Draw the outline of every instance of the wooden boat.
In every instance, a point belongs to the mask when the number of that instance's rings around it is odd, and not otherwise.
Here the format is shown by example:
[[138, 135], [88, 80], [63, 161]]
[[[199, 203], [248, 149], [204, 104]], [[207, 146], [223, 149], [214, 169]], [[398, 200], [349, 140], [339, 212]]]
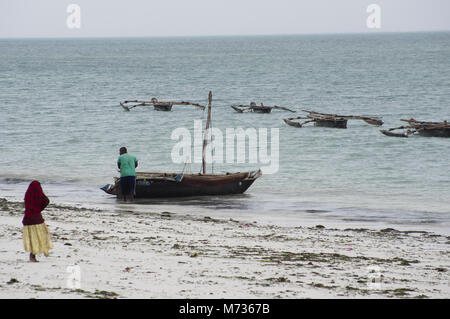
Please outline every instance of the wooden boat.
[[260, 106], [257, 106], [255, 102], [251, 102], [250, 105], [232, 105], [231, 108], [232, 108], [239, 113], [247, 112], [264, 113], [271, 113], [272, 110], [275, 109], [285, 110], [291, 112], [297, 112], [294, 110], [292, 110], [288, 108], [279, 106], [264, 106], [262, 102]]
[[[210, 91], [209, 98], [207, 122], [203, 142], [202, 173], [196, 174], [176, 173], [144, 172], [138, 172], [136, 178], [136, 198], [150, 198], [173, 197], [216, 195], [227, 195], [244, 193], [262, 173], [260, 169], [254, 171], [219, 174], [206, 174], [206, 149], [208, 133], [210, 128], [211, 116], [211, 108], [212, 94]], [[117, 195], [121, 199], [120, 179], [116, 177], [113, 185], [106, 185], [100, 188], [109, 194]]]
[[191, 105], [203, 109], [206, 107], [197, 103], [187, 102], [183, 101], [179, 102], [173, 101], [158, 101], [158, 99], [152, 97], [151, 101], [128, 100], [121, 102], [120, 103], [120, 104], [124, 110], [129, 111], [134, 108], [140, 106], [153, 106], [155, 110], [160, 111], [171, 111], [174, 104], [175, 105]]
[[389, 130], [380, 130], [384, 135], [396, 137], [400, 137], [407, 138], [408, 136], [408, 134], [404, 133], [396, 133]]
[[[450, 125], [447, 121], [439, 122], [430, 122], [418, 121], [412, 118], [408, 120], [402, 119], [400, 120], [406, 122], [410, 125], [392, 128], [388, 130], [380, 130], [384, 135], [398, 137], [407, 137], [411, 135], [418, 135], [428, 137], [450, 137]], [[401, 129], [405, 131], [399, 133], [393, 132]]]
[[264, 106], [252, 106], [248, 107], [242, 106], [231, 106], [234, 110], [240, 113], [242, 113], [245, 111], [249, 111], [259, 113], [271, 113], [272, 109], [272, 107]]
[[290, 119], [283, 119], [285, 123], [291, 126], [298, 127], [302, 127], [302, 123], [293, 121]]
[[[196, 196], [215, 195], [227, 195], [244, 193], [261, 174], [260, 170], [240, 173], [227, 173], [222, 175], [214, 174], [190, 174], [168, 173], [137, 173], [136, 182], [136, 198], [151, 198], [174, 197]], [[109, 194], [117, 195], [119, 199], [121, 196], [120, 183], [120, 179], [116, 178], [114, 185], [109, 185], [103, 189]]]
[[[379, 126], [383, 125], [383, 122], [380, 117], [355, 116], [351, 115], [340, 115], [323, 113], [315, 112], [316, 111], [301, 110], [306, 113], [307, 111], [308, 115], [291, 118], [284, 119], [284, 122], [288, 125], [296, 127], [303, 127], [305, 124], [313, 122], [315, 126], [324, 127], [340, 128], [344, 129], [347, 128], [347, 124], [348, 120], [353, 119], [357, 119], [362, 120], [369, 124]], [[307, 120], [303, 122], [298, 122], [293, 120]]]

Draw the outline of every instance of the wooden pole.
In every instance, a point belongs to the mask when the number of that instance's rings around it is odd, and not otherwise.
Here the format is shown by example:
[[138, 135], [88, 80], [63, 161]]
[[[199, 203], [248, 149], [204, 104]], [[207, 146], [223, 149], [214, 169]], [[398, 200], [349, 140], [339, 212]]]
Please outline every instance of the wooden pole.
[[211, 107], [212, 97], [212, 93], [210, 90], [208, 98], [209, 99], [208, 104], [208, 112], [206, 126], [203, 142], [202, 159], [202, 170], [204, 176], [206, 173], [206, 154], [207, 138], [209, 131], [210, 124], [211, 118]]

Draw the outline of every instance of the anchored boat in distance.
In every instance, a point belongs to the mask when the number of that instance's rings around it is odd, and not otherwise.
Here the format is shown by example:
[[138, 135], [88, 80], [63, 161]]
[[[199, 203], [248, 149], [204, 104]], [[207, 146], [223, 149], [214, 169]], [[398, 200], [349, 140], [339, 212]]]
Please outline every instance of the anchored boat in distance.
[[129, 111], [134, 108], [140, 106], [153, 106], [155, 110], [162, 111], [171, 111], [174, 104], [175, 105], [191, 105], [199, 108], [203, 110], [206, 107], [197, 103], [181, 101], [182, 102], [170, 101], [158, 101], [158, 99], [152, 97], [151, 101], [129, 100], [127, 100], [119, 103], [124, 108], [124, 110]]
[[[284, 122], [288, 125], [296, 127], [303, 127], [305, 124], [313, 122], [315, 126], [325, 127], [340, 128], [347, 129], [347, 121], [353, 119], [362, 120], [371, 125], [380, 126], [384, 123], [381, 119], [381, 117], [375, 117], [347, 115], [342, 115], [322, 113], [317, 112], [313, 111], [303, 110], [301, 111], [309, 113], [308, 115], [299, 117], [291, 118], [284, 119]], [[293, 121], [302, 119], [307, 121], [301, 122]]]
[[[411, 135], [419, 135], [429, 137], [450, 137], [450, 125], [447, 121], [439, 122], [430, 122], [418, 121], [412, 118], [408, 120], [402, 118], [401, 121], [407, 122], [409, 125], [392, 128], [388, 130], [380, 130], [384, 135], [398, 137], [402, 137], [406, 138]], [[401, 129], [405, 130], [400, 133], [394, 132]]]
[[278, 109], [287, 111], [295, 113], [297, 111], [290, 109], [286, 107], [278, 106], [264, 106], [262, 102], [260, 106], [257, 106], [255, 102], [251, 102], [250, 105], [232, 105], [231, 108], [233, 108], [236, 112], [241, 113], [247, 112], [264, 113], [269, 113], [274, 109]]

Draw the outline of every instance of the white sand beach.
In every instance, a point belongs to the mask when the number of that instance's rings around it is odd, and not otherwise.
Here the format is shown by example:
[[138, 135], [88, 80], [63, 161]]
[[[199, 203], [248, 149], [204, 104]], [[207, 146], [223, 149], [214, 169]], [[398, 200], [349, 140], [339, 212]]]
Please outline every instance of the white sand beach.
[[287, 227], [260, 225], [250, 220], [216, 219], [213, 214], [201, 217], [185, 215], [182, 211], [166, 212], [152, 211], [151, 207], [145, 212], [134, 212], [122, 204], [115, 210], [107, 210], [51, 205], [42, 213], [53, 236], [54, 247], [49, 257], [38, 256], [39, 263], [30, 263], [23, 247], [21, 222], [23, 215], [23, 203], [0, 199], [0, 257], [0, 298], [394, 298], [450, 298], [450, 269], [449, 237], [422, 231], [399, 231], [391, 228], [377, 230], [359, 229], [332, 229], [318, 225], [314, 227]]

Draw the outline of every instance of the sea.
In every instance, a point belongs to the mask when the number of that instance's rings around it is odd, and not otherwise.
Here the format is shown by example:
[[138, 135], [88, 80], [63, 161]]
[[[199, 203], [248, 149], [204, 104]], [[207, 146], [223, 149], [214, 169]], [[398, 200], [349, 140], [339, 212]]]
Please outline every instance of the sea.
[[[0, 198], [21, 201], [31, 180], [39, 180], [52, 203], [126, 211], [159, 212], [240, 220], [272, 225], [307, 226], [322, 225], [326, 227], [416, 230], [450, 234], [450, 139], [414, 136], [400, 138], [384, 136], [379, 130], [405, 125], [399, 120], [413, 118], [423, 121], [450, 121], [450, 32], [261, 36], [134, 38], [15, 39], [0, 39]], [[156, 111], [151, 107], [136, 107], [127, 113], [118, 102], [126, 100], [150, 100], [153, 96], [160, 100], [189, 101], [207, 105], [208, 91], [212, 91], [212, 126], [224, 132], [228, 129], [268, 129], [268, 152], [278, 149], [278, 170], [262, 176], [242, 195], [142, 200], [129, 204], [122, 203], [99, 189], [118, 175], [117, 162], [120, 147], [124, 146], [139, 159], [138, 171], [199, 173], [202, 165], [196, 162], [188, 164], [174, 162], [172, 154], [177, 141], [172, 134], [181, 128], [193, 132], [196, 119], [205, 124], [206, 111], [193, 106], [174, 105], [171, 112]], [[381, 116], [385, 124], [380, 128], [358, 120], [349, 120], [347, 129], [315, 127], [311, 123], [301, 128], [287, 126], [282, 119], [306, 115], [302, 110], [349, 115]], [[216, 173], [254, 170], [267, 164], [249, 160], [252, 149], [249, 142], [247, 161], [208, 163], [207, 169]], [[289, 107], [297, 113], [276, 109], [269, 114], [237, 113], [230, 106], [251, 103]]]

